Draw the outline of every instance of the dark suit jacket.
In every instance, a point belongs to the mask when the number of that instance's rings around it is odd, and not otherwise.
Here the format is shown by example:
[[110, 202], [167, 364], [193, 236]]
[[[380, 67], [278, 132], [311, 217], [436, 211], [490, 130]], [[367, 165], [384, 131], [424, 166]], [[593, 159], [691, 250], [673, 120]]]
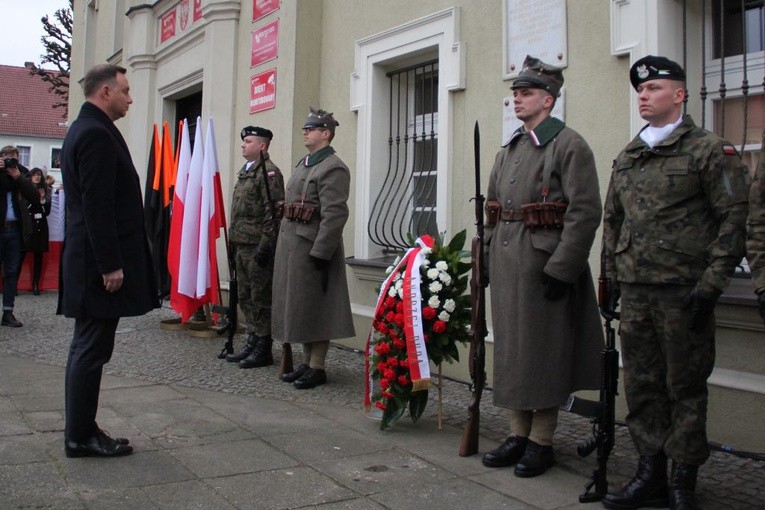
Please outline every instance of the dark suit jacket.
[[29, 171], [23, 166], [19, 164], [19, 169], [21, 173], [18, 179], [14, 179], [3, 169], [0, 173], [0, 231], [4, 230], [7, 210], [7, 192], [12, 192], [12, 203], [17, 221], [22, 222], [24, 210], [20, 203], [20, 197], [29, 201], [37, 199], [39, 203], [39, 197], [35, 188], [29, 179]]
[[[67, 133], [62, 149], [62, 176], [66, 199], [66, 233], [61, 265], [62, 285], [59, 295], [59, 312], [68, 317], [91, 318], [111, 318], [141, 315], [159, 306], [144, 222], [142, 198], [139, 179], [126, 144], [121, 134], [109, 117], [95, 105], [86, 102]], [[124, 283], [118, 292], [108, 293], [104, 288], [102, 275], [121, 268], [124, 273]]]

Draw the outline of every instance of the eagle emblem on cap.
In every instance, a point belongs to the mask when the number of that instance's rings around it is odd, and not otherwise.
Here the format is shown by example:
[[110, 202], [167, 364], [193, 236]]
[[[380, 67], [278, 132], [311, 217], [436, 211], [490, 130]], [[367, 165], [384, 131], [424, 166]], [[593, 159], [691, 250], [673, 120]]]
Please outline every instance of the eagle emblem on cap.
[[649, 71], [646, 65], [639, 65], [636, 70], [637, 74], [640, 79], [644, 79], [649, 76]]

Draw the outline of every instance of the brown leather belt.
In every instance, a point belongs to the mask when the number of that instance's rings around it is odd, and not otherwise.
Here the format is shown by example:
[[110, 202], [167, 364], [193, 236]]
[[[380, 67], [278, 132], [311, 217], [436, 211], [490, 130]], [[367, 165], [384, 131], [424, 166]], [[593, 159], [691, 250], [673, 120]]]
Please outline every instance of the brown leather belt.
[[523, 221], [522, 211], [516, 210], [502, 210], [500, 216], [503, 221]]

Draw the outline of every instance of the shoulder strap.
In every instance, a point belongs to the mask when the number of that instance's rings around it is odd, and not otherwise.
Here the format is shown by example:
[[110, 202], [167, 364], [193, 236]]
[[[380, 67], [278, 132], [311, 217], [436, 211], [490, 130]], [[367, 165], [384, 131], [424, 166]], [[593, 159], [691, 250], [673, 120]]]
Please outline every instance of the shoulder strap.
[[549, 194], [549, 189], [550, 181], [553, 169], [553, 157], [555, 137], [546, 144], [545, 153], [545, 158], [543, 170], [541, 194], [544, 202]]
[[310, 167], [310, 170], [303, 184], [303, 185], [300, 197], [301, 201], [301, 205], [303, 203], [306, 197], [307, 190], [310, 180], [314, 175], [318, 166], [318, 164]]

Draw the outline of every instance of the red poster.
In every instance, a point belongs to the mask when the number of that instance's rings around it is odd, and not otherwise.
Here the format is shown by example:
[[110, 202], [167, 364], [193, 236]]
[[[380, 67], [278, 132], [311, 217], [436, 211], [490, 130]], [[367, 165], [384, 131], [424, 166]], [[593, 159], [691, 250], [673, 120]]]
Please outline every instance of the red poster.
[[160, 42], [163, 42], [175, 36], [176, 18], [176, 8], [174, 8], [161, 17], [161, 21]]
[[252, 21], [256, 21], [277, 10], [280, 6], [280, 0], [253, 0], [253, 16]]
[[202, 16], [201, 10], [202, 4], [202, 0], [194, 0], [193, 19], [194, 22], [198, 21]]
[[257, 75], [251, 76], [251, 81], [250, 114], [270, 109], [275, 107], [276, 79], [276, 69], [271, 69]]
[[270, 23], [259, 29], [252, 32], [252, 42], [251, 67], [254, 67], [270, 60], [275, 59], [278, 55], [278, 43], [279, 19]]

